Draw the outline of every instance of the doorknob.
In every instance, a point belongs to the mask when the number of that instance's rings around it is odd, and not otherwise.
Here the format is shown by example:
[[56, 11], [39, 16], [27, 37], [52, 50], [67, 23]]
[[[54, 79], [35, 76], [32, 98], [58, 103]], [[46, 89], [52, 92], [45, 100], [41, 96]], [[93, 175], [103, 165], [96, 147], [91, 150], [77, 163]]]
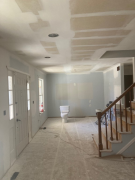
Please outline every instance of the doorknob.
[[17, 119], [17, 122], [22, 120]]

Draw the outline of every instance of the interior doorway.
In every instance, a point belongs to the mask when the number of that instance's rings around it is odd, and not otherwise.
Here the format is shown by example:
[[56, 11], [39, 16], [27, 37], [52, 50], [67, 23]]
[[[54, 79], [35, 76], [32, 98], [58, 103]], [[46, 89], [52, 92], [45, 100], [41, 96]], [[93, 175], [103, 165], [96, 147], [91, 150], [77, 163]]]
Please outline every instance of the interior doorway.
[[[131, 64], [124, 64], [124, 90], [125, 90], [133, 84], [133, 65]], [[130, 102], [129, 104], [130, 99], [130, 95], [129, 92], [126, 96], [126, 107], [130, 107]], [[131, 92], [131, 100], [133, 100], [133, 89]]]
[[31, 110], [30, 103], [30, 77], [27, 75], [21, 73], [8, 70], [8, 84], [9, 104], [9, 128], [10, 148], [10, 156], [11, 166], [15, 161], [16, 159], [22, 151], [27, 145], [30, 141], [32, 137], [31, 136], [31, 113], [30, 108]]
[[14, 73], [12, 71], [8, 71], [8, 87], [9, 103], [9, 133], [10, 149], [10, 163], [12, 166], [16, 159], [16, 125], [14, 111], [14, 103], [15, 105], [14, 101], [15, 103], [14, 98], [14, 92], [15, 92], [13, 80], [14, 80]]

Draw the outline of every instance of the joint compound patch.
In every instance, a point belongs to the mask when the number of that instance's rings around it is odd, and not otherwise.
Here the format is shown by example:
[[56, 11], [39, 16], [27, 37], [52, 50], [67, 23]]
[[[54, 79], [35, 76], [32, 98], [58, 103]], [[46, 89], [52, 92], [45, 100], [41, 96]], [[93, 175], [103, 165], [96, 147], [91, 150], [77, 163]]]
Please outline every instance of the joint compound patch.
[[26, 12], [31, 12], [36, 15], [39, 15], [38, 11], [39, 11], [43, 10], [42, 6], [39, 0], [15, 0], [17, 4], [23, 13]]

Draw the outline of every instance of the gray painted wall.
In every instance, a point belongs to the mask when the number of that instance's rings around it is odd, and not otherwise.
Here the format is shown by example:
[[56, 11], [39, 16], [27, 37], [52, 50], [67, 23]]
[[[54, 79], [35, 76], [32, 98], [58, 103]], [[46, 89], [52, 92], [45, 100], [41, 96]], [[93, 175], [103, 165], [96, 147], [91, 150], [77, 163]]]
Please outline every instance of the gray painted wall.
[[[122, 87], [121, 82], [122, 84], [121, 72], [121, 68], [120, 71], [117, 71], [117, 66], [119, 65], [115, 66], [106, 72], [104, 72], [104, 94], [105, 100], [104, 98], [105, 106], [109, 101], [113, 101], [117, 98], [115, 97], [119, 97], [120, 96], [122, 92], [122, 88], [120, 87]], [[124, 74], [123, 77], [124, 79]]]
[[26, 73], [29, 73], [29, 66], [20, 61], [19, 62], [16, 58], [10, 57], [10, 67], [18, 70]]
[[95, 109], [99, 108], [100, 109], [104, 109], [104, 84], [103, 73], [101, 72], [94, 72], [89, 74], [83, 75], [76, 75], [56, 74], [47, 74], [47, 86], [48, 106], [48, 117], [60, 117], [60, 113], [59, 106], [62, 105], [69, 105], [70, 107], [70, 111], [69, 116], [72, 117], [91, 116], [95, 116]]

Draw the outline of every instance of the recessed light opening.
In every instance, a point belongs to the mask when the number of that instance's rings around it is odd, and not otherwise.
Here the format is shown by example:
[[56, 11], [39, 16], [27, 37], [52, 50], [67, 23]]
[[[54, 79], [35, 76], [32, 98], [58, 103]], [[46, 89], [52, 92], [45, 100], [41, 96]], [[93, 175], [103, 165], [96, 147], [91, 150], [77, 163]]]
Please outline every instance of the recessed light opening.
[[49, 55], [48, 57], [44, 57], [46, 58], [50, 58]]
[[48, 35], [50, 37], [58, 37], [59, 35], [60, 34], [53, 33]]

